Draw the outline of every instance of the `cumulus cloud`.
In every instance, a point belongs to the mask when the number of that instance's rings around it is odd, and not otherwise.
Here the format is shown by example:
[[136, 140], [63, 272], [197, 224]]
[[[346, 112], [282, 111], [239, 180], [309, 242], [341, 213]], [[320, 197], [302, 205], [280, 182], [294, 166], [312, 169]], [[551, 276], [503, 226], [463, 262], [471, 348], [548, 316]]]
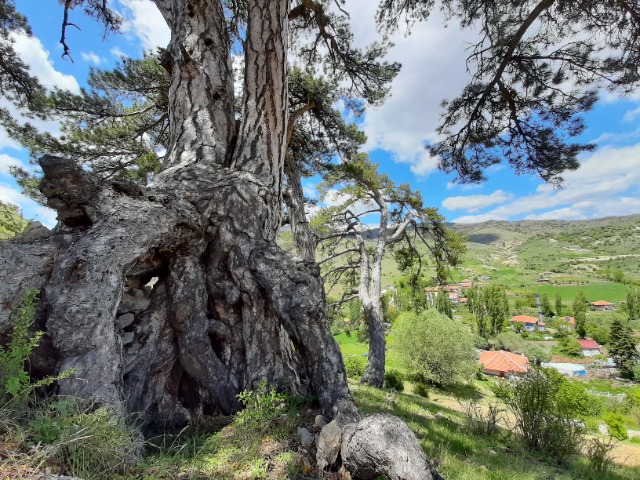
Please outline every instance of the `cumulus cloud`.
[[166, 47], [170, 39], [170, 31], [163, 17], [154, 2], [146, 0], [120, 0], [120, 3], [123, 8], [122, 14], [125, 19], [125, 23], [123, 27], [123, 31], [138, 38], [145, 50], [154, 50], [159, 47]]
[[452, 220], [457, 223], [473, 223], [488, 220], [503, 220], [522, 217], [533, 219], [561, 218], [568, 219], [593, 218], [616, 215], [626, 215], [640, 212], [640, 143], [629, 147], [604, 147], [584, 159], [579, 170], [565, 173], [565, 185], [563, 189], [555, 190], [548, 185], [541, 185], [534, 194], [520, 197], [512, 201], [508, 204], [478, 215], [466, 215]]
[[465, 210], [472, 213], [492, 205], [502, 204], [514, 197], [514, 196], [502, 190], [498, 190], [488, 195], [479, 194], [475, 195], [458, 196], [446, 198], [442, 203], [442, 206], [449, 210]]
[[39, 79], [44, 86], [49, 89], [57, 88], [69, 90], [75, 93], [79, 93], [80, 89], [78, 82], [72, 75], [63, 74], [55, 69], [50, 57], [50, 52], [46, 50], [38, 38], [34, 37], [29, 37], [20, 33], [15, 33], [11, 36], [14, 41], [14, 49], [20, 57], [29, 67], [31, 74]]
[[632, 110], [627, 111], [623, 117], [623, 121], [627, 123], [633, 122], [636, 118], [640, 117], [640, 106], [638, 106], [638, 107]]
[[10, 173], [10, 167], [18, 167], [23, 166], [22, 162], [4, 153], [0, 153], [0, 174], [7, 175]]
[[57, 220], [56, 212], [48, 208], [41, 206], [18, 191], [11, 185], [3, 183], [0, 183], [0, 201], [17, 205], [20, 209], [23, 216], [30, 220], [35, 220], [39, 221], [49, 228], [53, 228], [56, 224]]
[[[407, 37], [402, 29], [391, 38], [396, 45], [389, 53], [387, 60], [400, 62], [403, 68], [392, 84], [392, 95], [381, 107], [367, 110], [362, 126], [368, 138], [367, 150], [381, 149], [391, 153], [395, 161], [409, 164], [413, 173], [423, 178], [437, 167], [437, 158], [432, 157], [425, 151], [425, 143], [437, 140], [435, 130], [442, 110], [439, 103], [445, 98], [451, 98], [458, 94], [468, 79], [465, 69], [466, 49], [474, 34], [470, 28], [462, 31], [454, 24], [445, 29], [443, 15], [436, 10], [429, 21], [416, 23]], [[357, 44], [361, 46], [379, 39], [375, 27], [374, 16], [378, 3], [367, 0], [356, 0], [345, 5], [350, 9], [353, 29]]]
[[92, 63], [97, 66], [103, 63], [106, 63], [107, 60], [91, 51], [89, 52], [81, 52], [81, 57], [84, 61], [88, 63]]

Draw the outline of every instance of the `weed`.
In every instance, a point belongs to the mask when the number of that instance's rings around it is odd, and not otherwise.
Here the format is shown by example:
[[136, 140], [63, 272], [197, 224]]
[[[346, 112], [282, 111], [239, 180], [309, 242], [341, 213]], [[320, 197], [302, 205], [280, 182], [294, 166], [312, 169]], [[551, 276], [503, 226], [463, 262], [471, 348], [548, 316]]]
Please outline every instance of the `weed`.
[[614, 449], [615, 445], [612, 439], [604, 440], [597, 438], [592, 438], [587, 441], [585, 451], [591, 468], [597, 472], [605, 472], [611, 467], [612, 461], [609, 453]]
[[387, 388], [395, 390], [400, 392], [404, 391], [404, 380], [403, 375], [399, 372], [394, 370], [390, 370], [385, 372], [384, 385]]

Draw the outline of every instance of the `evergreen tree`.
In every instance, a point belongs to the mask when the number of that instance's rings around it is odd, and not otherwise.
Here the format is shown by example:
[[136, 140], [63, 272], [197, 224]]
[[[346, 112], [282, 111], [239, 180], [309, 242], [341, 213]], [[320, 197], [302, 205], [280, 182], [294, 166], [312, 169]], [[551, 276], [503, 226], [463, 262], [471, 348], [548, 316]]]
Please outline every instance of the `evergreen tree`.
[[637, 286], [635, 288], [627, 290], [626, 306], [630, 322], [640, 318], [640, 300]]
[[556, 292], [555, 299], [555, 315], [559, 317], [562, 316], [562, 298], [560, 294]]
[[620, 373], [621, 377], [626, 378], [633, 379], [634, 375], [634, 368], [640, 359], [640, 355], [637, 349], [633, 334], [633, 330], [628, 326], [623, 324], [618, 318], [612, 323], [611, 328], [609, 352], [615, 363]]
[[441, 288], [438, 292], [436, 298], [435, 307], [437, 311], [451, 319], [453, 318], [453, 307], [451, 302], [449, 298], [449, 293], [445, 288]]
[[542, 312], [545, 317], [549, 317], [553, 316], [553, 312], [549, 298], [547, 294], [543, 293], [541, 296], [541, 306]]
[[573, 315], [575, 319], [575, 325], [577, 334], [582, 338], [586, 335], [586, 318], [587, 302], [585, 297], [582, 291], [579, 291], [576, 295], [573, 300]]

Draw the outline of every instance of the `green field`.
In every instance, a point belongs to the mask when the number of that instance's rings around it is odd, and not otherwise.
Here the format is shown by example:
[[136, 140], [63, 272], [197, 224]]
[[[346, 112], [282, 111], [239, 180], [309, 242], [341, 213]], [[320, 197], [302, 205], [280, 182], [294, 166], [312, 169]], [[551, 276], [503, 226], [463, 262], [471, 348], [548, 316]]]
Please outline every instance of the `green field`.
[[626, 296], [628, 287], [622, 284], [611, 282], [606, 283], [597, 283], [586, 285], [575, 285], [560, 286], [539, 284], [534, 288], [542, 294], [546, 293], [551, 300], [559, 293], [564, 302], [570, 302], [580, 290], [583, 292], [588, 301], [606, 300], [612, 302], [618, 302], [626, 299]]
[[[348, 336], [343, 332], [334, 337], [336, 340], [344, 356], [355, 356], [365, 358], [362, 356], [368, 352], [368, 345], [362, 342], [358, 342], [355, 333], [350, 336]], [[404, 371], [404, 369], [400, 364], [392, 348], [387, 348], [386, 354], [386, 365], [388, 369], [395, 369], [400, 371]], [[387, 347], [393, 342], [392, 338], [387, 337]]]

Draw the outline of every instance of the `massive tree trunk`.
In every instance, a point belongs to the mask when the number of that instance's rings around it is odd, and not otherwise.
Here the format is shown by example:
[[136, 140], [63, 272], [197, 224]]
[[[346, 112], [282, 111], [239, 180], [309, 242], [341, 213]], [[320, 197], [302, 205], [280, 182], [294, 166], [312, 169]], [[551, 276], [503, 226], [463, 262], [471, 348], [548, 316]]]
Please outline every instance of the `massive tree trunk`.
[[[0, 281], [3, 302], [15, 305], [23, 289], [34, 287], [42, 290], [39, 322], [47, 334], [45, 357], [57, 359], [56, 371], [74, 370], [72, 377], [59, 383], [60, 393], [109, 404], [125, 412], [139, 412], [149, 428], [180, 424], [202, 413], [230, 413], [240, 408], [235, 395], [264, 381], [295, 393], [317, 395], [325, 417], [336, 419], [341, 428], [360, 419], [349, 392], [341, 354], [329, 330], [322, 282], [317, 264], [296, 259], [276, 246], [275, 238], [280, 222], [287, 114], [287, 89], [286, 66], [288, 0], [257, 0], [250, 2], [246, 44], [245, 86], [241, 124], [236, 132], [228, 35], [223, 10], [219, 1], [155, 0], [172, 31], [166, 65], [171, 70], [170, 115], [171, 141], [166, 168], [147, 189], [122, 181], [103, 183], [67, 160], [46, 156], [40, 161], [45, 176], [41, 188], [50, 206], [58, 211], [59, 225], [49, 239], [3, 245], [0, 253], [18, 258], [18, 263], [4, 260]], [[6, 330], [10, 318], [0, 315], [0, 329]], [[426, 468], [414, 478], [432, 478]], [[412, 436], [410, 444], [420, 446]]]

